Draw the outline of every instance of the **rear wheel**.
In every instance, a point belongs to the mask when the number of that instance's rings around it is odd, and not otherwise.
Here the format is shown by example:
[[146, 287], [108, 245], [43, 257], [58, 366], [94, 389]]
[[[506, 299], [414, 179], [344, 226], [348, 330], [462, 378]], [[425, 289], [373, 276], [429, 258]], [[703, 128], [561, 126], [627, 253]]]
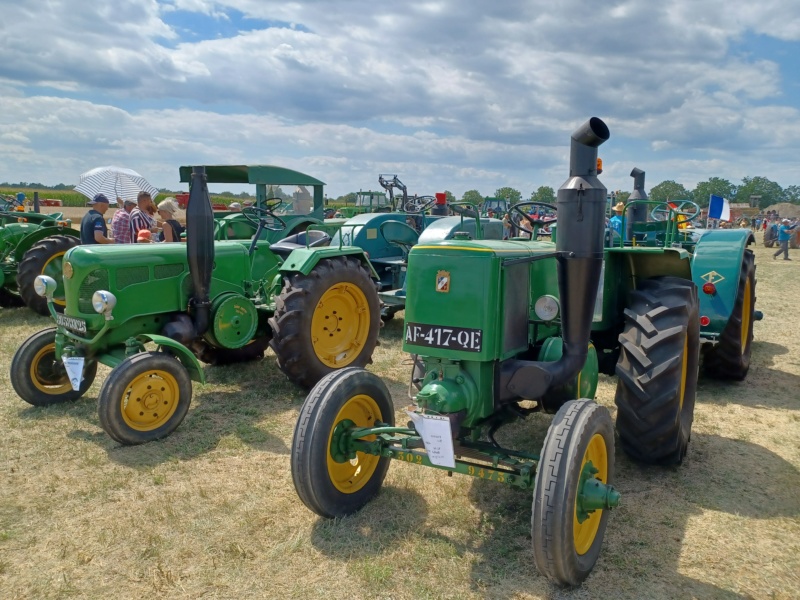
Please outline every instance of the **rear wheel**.
[[625, 311], [625, 325], [620, 337], [621, 351], [616, 370], [618, 380], [615, 400], [618, 410], [616, 425], [623, 450], [633, 458], [642, 462], [657, 464], [680, 464], [685, 456], [691, 432], [698, 374], [699, 352], [699, 324], [697, 290], [692, 281], [673, 277], [664, 277], [644, 281], [631, 294], [629, 307]]
[[101, 427], [116, 441], [125, 445], [135, 445], [163, 438], [172, 433], [180, 424], [188, 411], [192, 395], [192, 383], [187, 371], [175, 356], [162, 352], [142, 352], [126, 359], [111, 371], [104, 383], [99, 396], [98, 411]]
[[16, 352], [12, 360], [10, 375], [12, 385], [17, 394], [25, 401], [34, 406], [44, 406], [76, 400], [85, 394], [96, 378], [97, 362], [87, 361], [84, 368], [83, 377], [78, 390], [73, 389], [62, 361], [56, 359], [55, 348], [56, 328], [48, 328], [33, 335], [24, 342]]
[[549, 428], [543, 446], [541, 458], [536, 474], [532, 518], [532, 540], [535, 563], [540, 572], [559, 585], [568, 586], [578, 585], [589, 575], [599, 556], [608, 518], [609, 508], [618, 504], [619, 494], [611, 487], [614, 477], [614, 437], [611, 417], [606, 409], [587, 399], [568, 401], [559, 410]]
[[284, 278], [283, 290], [276, 300], [276, 310], [269, 323], [274, 335], [269, 344], [277, 356], [278, 365], [291, 381], [308, 389], [330, 372], [347, 366], [362, 367], [371, 362], [381, 324], [380, 305], [375, 283], [357, 258], [344, 256], [321, 260], [308, 275], [296, 273]]
[[[394, 409], [389, 392], [380, 378], [360, 368], [348, 368], [328, 374], [311, 390], [303, 405], [295, 430], [292, 444], [291, 467], [293, 481], [298, 495], [308, 508], [319, 515], [328, 518], [342, 517], [354, 513], [377, 495], [387, 472], [390, 459], [360, 452], [347, 453], [347, 432], [354, 427], [372, 427], [378, 422], [394, 426]], [[372, 440], [373, 436], [364, 439]]]
[[725, 328], [720, 336], [718, 344], [704, 355], [704, 369], [707, 374], [718, 379], [731, 379], [741, 381], [745, 379], [749, 370], [753, 337], [754, 308], [756, 299], [755, 292], [756, 282], [754, 253], [750, 250], [745, 250], [741, 266], [736, 298], [733, 309]]
[[20, 307], [25, 306], [25, 304], [21, 297], [11, 292], [4, 288], [0, 288], [0, 307], [5, 308], [16, 308]]
[[54, 306], [58, 312], [63, 312], [66, 303], [64, 290], [62, 265], [64, 254], [70, 249], [80, 244], [80, 240], [76, 237], [63, 235], [55, 235], [42, 240], [29, 249], [25, 254], [19, 264], [17, 280], [20, 295], [27, 306], [36, 312], [46, 316], [50, 314], [48, 308], [46, 298], [39, 296], [34, 289], [35, 278], [39, 275], [48, 275], [56, 281], [57, 287], [53, 296]]

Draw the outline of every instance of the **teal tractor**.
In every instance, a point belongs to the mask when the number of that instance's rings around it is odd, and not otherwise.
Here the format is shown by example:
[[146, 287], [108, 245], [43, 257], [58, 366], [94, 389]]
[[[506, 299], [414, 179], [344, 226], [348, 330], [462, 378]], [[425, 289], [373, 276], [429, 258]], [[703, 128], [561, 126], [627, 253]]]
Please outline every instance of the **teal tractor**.
[[[66, 251], [80, 243], [78, 233], [71, 228], [71, 222], [63, 217], [63, 213], [45, 214], [25, 211], [23, 204], [14, 199], [4, 200], [0, 208], [0, 307], [18, 307], [26, 305], [40, 314], [49, 314], [46, 303], [34, 290], [35, 278], [39, 275], [47, 275], [61, 282], [61, 261]], [[55, 310], [62, 311], [64, 306], [63, 284], [59, 284], [53, 294]]]
[[56, 313], [52, 296], [58, 284], [50, 276], [37, 277], [37, 292], [46, 299], [56, 325], [35, 334], [19, 347], [12, 361], [11, 382], [19, 397], [36, 407], [75, 400], [84, 395], [94, 381], [99, 363], [112, 368], [100, 391], [98, 407], [101, 427], [115, 440], [123, 444], [136, 444], [162, 438], [174, 431], [185, 417], [192, 398], [192, 382], [205, 382], [205, 373], [201, 363], [228, 363], [260, 358], [271, 342], [278, 353], [279, 362], [291, 381], [308, 388], [330, 371], [347, 366], [365, 366], [371, 359], [381, 322], [374, 274], [362, 250], [352, 247], [328, 247], [329, 236], [321, 231], [300, 232], [272, 244], [267, 237], [278, 236], [294, 222], [276, 214], [284, 200], [265, 198], [241, 213], [257, 227], [251, 240], [214, 241], [216, 226], [206, 188], [205, 167], [195, 167], [192, 172], [186, 243], [85, 246], [74, 247], [65, 255], [63, 266], [66, 306], [63, 314]]
[[[692, 268], [702, 273], [720, 238], [696, 242], [693, 252], [673, 245], [683, 209], [654, 204], [666, 218], [656, 223], [636, 220], [629, 240], [615, 238], [605, 224], [606, 189], [598, 179], [597, 148], [609, 138], [609, 129], [600, 119], [592, 118], [572, 133], [569, 177], [557, 192], [557, 205], [540, 207], [558, 212], [552, 241], [529, 239], [449, 239], [413, 246], [408, 255], [407, 288], [413, 292], [406, 304], [403, 349], [414, 357], [411, 377], [412, 405], [400, 426], [395, 424], [395, 406], [383, 380], [364, 369], [347, 368], [322, 378], [305, 400], [294, 433], [291, 460], [293, 480], [298, 496], [310, 510], [327, 519], [353, 514], [378, 494], [391, 460], [438, 468], [532, 491], [532, 540], [534, 561], [540, 572], [561, 586], [577, 585], [589, 575], [599, 557], [610, 511], [621, 502], [614, 487], [615, 435], [610, 412], [594, 402], [600, 364], [615, 358], [617, 427], [622, 449], [635, 460], [651, 464], [681, 464], [690, 440], [702, 341], [714, 336], [703, 330], [704, 300], [699, 299]], [[717, 285], [710, 307], [725, 301], [728, 323], [740, 333], [739, 346], [750, 345], [753, 318], [737, 319], [738, 310], [752, 317], [751, 261], [743, 252], [741, 262], [721, 272], [744, 287], [744, 300]], [[537, 411], [555, 414], [538, 454], [498, 444], [496, 432], [504, 425]], [[546, 225], [543, 218], [522, 206], [515, 210], [534, 228]], [[718, 354], [723, 334], [716, 336]]]

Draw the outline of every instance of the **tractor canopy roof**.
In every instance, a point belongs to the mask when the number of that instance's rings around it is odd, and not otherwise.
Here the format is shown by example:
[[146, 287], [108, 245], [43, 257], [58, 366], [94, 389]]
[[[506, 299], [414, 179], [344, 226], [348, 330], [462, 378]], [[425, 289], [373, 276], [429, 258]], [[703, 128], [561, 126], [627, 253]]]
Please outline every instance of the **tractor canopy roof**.
[[[324, 182], [306, 174], [291, 169], [269, 165], [204, 165], [208, 183], [231, 183], [283, 185], [322, 186]], [[180, 182], [189, 183], [191, 179], [192, 166], [180, 166]]]

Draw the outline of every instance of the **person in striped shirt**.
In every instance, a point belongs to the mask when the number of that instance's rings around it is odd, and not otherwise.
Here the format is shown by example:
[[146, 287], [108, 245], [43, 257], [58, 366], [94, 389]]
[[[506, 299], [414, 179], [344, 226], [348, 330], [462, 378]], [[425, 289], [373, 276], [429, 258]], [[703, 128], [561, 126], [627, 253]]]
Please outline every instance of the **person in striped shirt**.
[[112, 235], [115, 243], [120, 244], [127, 244], [132, 243], [130, 223], [130, 213], [136, 205], [135, 201], [129, 199], [122, 201], [118, 197], [118, 207], [112, 219], [111, 224]]
[[133, 243], [137, 243], [139, 231], [148, 230], [154, 233], [158, 231], [157, 222], [151, 215], [155, 213], [155, 206], [149, 193], [142, 191], [137, 195], [137, 207], [133, 209], [130, 215], [130, 230]]

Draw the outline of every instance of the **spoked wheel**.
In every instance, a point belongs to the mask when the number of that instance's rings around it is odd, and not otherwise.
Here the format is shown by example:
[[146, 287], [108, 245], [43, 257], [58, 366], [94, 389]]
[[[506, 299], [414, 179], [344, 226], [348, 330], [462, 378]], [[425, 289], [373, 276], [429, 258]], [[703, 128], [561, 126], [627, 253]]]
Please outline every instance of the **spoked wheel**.
[[37, 275], [48, 275], [56, 281], [57, 287], [53, 297], [54, 306], [58, 312], [63, 312], [66, 303], [63, 280], [63, 272], [62, 268], [64, 255], [70, 249], [80, 244], [80, 240], [76, 237], [65, 235], [54, 235], [40, 241], [28, 250], [19, 264], [17, 279], [20, 295], [27, 306], [39, 314], [49, 316], [49, 311], [46, 298], [39, 296], [34, 289], [34, 283]]
[[672, 277], [661, 277], [641, 282], [638, 289], [632, 292], [630, 305], [625, 311], [625, 325], [620, 337], [621, 351], [616, 371], [618, 377], [615, 401], [618, 408], [616, 427], [624, 451], [634, 459], [650, 464], [680, 464], [685, 456], [691, 432], [698, 375], [699, 353], [699, 323], [697, 290], [693, 281]]
[[354, 451], [348, 448], [348, 432], [355, 427], [373, 427], [377, 421], [393, 427], [394, 421], [394, 410], [389, 392], [380, 378], [360, 368], [348, 368], [328, 374], [311, 390], [303, 405], [295, 430], [292, 444], [291, 465], [293, 481], [298, 495], [308, 508], [319, 515], [328, 518], [340, 517], [354, 513], [377, 495], [387, 472], [390, 459]]
[[277, 356], [278, 365], [291, 381], [308, 389], [330, 372], [347, 366], [362, 367], [371, 362], [381, 324], [380, 305], [375, 283], [357, 258], [344, 256], [321, 260], [307, 276], [297, 273], [285, 278], [282, 292], [276, 300], [276, 312], [269, 322], [274, 335], [269, 344]]
[[589, 575], [599, 556], [610, 509], [618, 505], [619, 495], [611, 484], [614, 478], [614, 442], [613, 425], [608, 411], [590, 400], [581, 399], [567, 402], [559, 410], [549, 428], [544, 443], [535, 481], [532, 517], [532, 539], [535, 563], [540, 572], [559, 585], [566, 586], [578, 585]]
[[163, 352], [142, 352], [126, 359], [111, 371], [100, 392], [98, 410], [101, 427], [116, 441], [125, 445], [135, 445], [163, 438], [172, 433], [182, 423], [191, 402], [192, 386], [190, 377], [184, 366], [173, 356]]
[[15, 353], [11, 364], [10, 377], [13, 388], [23, 400], [35, 406], [44, 406], [76, 400], [85, 394], [94, 381], [98, 364], [93, 361], [86, 361], [84, 369], [83, 378], [77, 391], [73, 389], [62, 361], [56, 359], [55, 328], [49, 328], [35, 334], [26, 340]]
[[740, 272], [737, 294], [732, 312], [716, 346], [709, 350], [704, 356], [704, 369], [707, 374], [715, 378], [741, 381], [745, 379], [749, 370], [753, 337], [753, 321], [755, 302], [755, 262], [752, 250], [745, 250]]

